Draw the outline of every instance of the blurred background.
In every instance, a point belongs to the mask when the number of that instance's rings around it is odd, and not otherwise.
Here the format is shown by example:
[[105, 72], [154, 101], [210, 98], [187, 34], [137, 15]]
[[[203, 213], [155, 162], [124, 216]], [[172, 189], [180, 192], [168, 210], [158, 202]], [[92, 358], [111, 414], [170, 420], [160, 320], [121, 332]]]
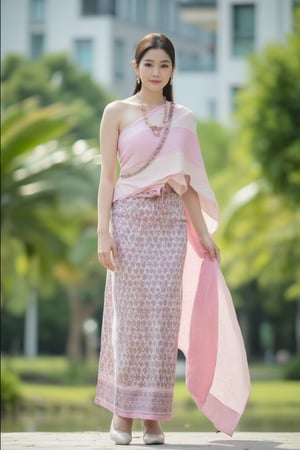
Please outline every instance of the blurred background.
[[[1, 238], [2, 242], [1, 341], [1, 414], [3, 431], [55, 431], [108, 430], [111, 415], [93, 404], [100, 340], [105, 272], [96, 260], [97, 193], [100, 167], [98, 131], [103, 110], [108, 101], [131, 95], [135, 79], [131, 64], [137, 42], [146, 32], [164, 32], [174, 43], [178, 53], [174, 85], [176, 101], [192, 109], [197, 118], [199, 137], [210, 181], [220, 204], [222, 222], [215, 238], [222, 251], [222, 268], [232, 293], [247, 350], [252, 379], [252, 392], [248, 406], [239, 426], [239, 431], [299, 431], [300, 403], [300, 34], [300, 0], [1, 0]], [[184, 387], [184, 359], [179, 353], [173, 421], [165, 425], [165, 430], [212, 431], [212, 425], [200, 415]]]

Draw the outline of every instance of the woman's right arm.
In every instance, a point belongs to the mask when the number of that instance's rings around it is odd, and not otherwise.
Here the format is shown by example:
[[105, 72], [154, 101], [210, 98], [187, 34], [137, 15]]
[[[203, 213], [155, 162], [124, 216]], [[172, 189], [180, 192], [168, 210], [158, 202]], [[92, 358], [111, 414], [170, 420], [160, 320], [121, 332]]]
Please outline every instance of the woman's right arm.
[[98, 194], [98, 225], [97, 229], [98, 237], [98, 259], [103, 266], [110, 270], [114, 270], [113, 260], [117, 258], [116, 247], [112, 239], [109, 228], [114, 187], [116, 180], [116, 174], [117, 152], [119, 132], [118, 121], [118, 107], [117, 103], [111, 103], [105, 109], [102, 118], [100, 128], [101, 167], [101, 173]]

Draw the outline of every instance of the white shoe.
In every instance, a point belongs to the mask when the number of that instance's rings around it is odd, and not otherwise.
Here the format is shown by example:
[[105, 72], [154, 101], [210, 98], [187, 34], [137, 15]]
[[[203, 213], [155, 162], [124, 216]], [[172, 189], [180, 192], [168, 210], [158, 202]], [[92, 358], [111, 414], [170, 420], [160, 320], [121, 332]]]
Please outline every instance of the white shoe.
[[165, 440], [165, 438], [164, 433], [157, 434], [153, 434], [145, 433], [143, 437], [144, 443], [147, 445], [164, 444]]
[[127, 432], [119, 431], [114, 428], [114, 420], [112, 419], [110, 430], [110, 436], [111, 440], [115, 442], [116, 445], [129, 445], [132, 439], [132, 434]]

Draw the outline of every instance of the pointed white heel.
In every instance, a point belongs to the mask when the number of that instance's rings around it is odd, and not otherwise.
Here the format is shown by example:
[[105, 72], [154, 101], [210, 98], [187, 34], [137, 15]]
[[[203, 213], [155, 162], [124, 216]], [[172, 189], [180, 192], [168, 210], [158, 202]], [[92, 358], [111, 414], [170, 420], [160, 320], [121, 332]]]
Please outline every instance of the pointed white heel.
[[164, 444], [165, 440], [165, 438], [164, 433], [157, 434], [153, 434], [145, 433], [143, 437], [144, 443], [147, 445]]
[[110, 430], [110, 437], [113, 442], [115, 442], [116, 445], [129, 445], [132, 439], [132, 434], [130, 433], [125, 432], [116, 430], [114, 427], [114, 420], [112, 419]]

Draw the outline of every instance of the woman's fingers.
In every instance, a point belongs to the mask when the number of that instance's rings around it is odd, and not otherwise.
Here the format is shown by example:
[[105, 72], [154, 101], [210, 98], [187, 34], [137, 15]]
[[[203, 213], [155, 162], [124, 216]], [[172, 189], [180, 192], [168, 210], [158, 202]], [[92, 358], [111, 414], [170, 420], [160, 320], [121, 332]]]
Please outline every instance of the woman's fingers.
[[113, 242], [112, 247], [112, 255], [114, 260], [117, 259], [117, 247]]
[[205, 237], [201, 239], [202, 244], [206, 249], [208, 253], [211, 260], [216, 259], [217, 259], [218, 262], [220, 262], [220, 251], [216, 244], [213, 241], [210, 236], [205, 236]]
[[98, 254], [100, 263], [106, 268], [113, 271], [115, 270], [115, 267], [112, 261], [110, 253], [106, 252], [99, 252]]
[[115, 245], [109, 232], [105, 232], [107, 233], [99, 233], [98, 236], [98, 258], [100, 263], [107, 269], [114, 271], [115, 269], [114, 261], [116, 260], [117, 256], [117, 252], [116, 245]]
[[215, 245], [215, 256], [218, 262], [220, 263], [220, 252], [219, 248]]
[[215, 259], [216, 258], [219, 263], [220, 261], [220, 252], [218, 247], [213, 243], [212, 244], [212, 245], [209, 250], [210, 257], [211, 259]]

